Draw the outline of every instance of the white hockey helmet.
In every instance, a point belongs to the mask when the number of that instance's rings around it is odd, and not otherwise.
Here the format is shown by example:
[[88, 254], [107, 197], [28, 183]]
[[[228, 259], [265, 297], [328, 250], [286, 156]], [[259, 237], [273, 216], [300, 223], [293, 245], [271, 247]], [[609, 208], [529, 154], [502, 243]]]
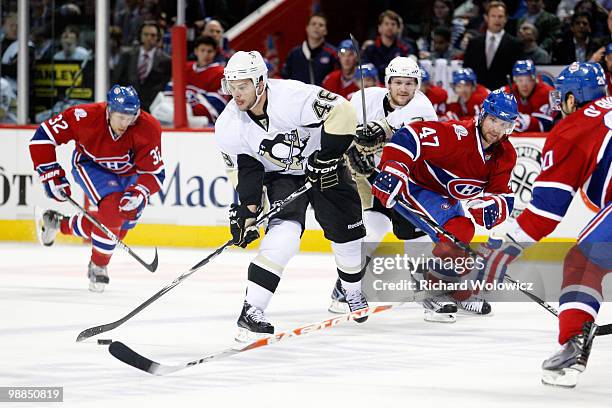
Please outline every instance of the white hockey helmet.
[[262, 56], [258, 51], [251, 51], [247, 52], [243, 51], [238, 51], [229, 59], [224, 70], [224, 77], [222, 81], [222, 91], [230, 96], [230, 93], [227, 81], [246, 79], [251, 79], [256, 88], [261, 80], [265, 84], [267, 83], [268, 75], [268, 69]]
[[417, 81], [417, 89], [420, 89], [422, 73], [416, 61], [411, 58], [398, 56], [391, 61], [385, 69], [385, 85], [388, 89], [389, 80], [393, 77], [400, 77], [415, 78]]

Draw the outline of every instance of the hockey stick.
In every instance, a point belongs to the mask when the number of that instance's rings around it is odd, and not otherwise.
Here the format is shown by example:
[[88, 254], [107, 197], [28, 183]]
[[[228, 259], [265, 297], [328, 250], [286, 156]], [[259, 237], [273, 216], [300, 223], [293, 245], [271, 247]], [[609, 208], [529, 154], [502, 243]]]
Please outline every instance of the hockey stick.
[[362, 112], [363, 118], [364, 132], [367, 136], [368, 129], [367, 131], [366, 107], [365, 95], [364, 86], [362, 66], [360, 52], [356, 39], [351, 32], [349, 35], [356, 53], [359, 68], [360, 72], [360, 81], [361, 87], [360, 91], [362, 104]]
[[[409, 211], [416, 216], [423, 222], [425, 223], [436, 232], [442, 235], [454, 243], [460, 248], [476, 258], [481, 256], [467, 244], [461, 241], [452, 234], [446, 230], [428, 216], [428, 215], [417, 209], [404, 199], [401, 198], [397, 201], [400, 206]], [[516, 286], [521, 292], [555, 316], [558, 316], [558, 312], [555, 308], [539, 297], [521, 288], [517, 281], [506, 274], [504, 279], [516, 285]]]
[[109, 347], [109, 353], [119, 360], [131, 366], [151, 374], [161, 376], [185, 369], [193, 366], [219, 360], [247, 351], [275, 344], [285, 340], [334, 327], [342, 323], [388, 310], [403, 303], [396, 305], [386, 305], [372, 306], [356, 311], [333, 317], [320, 322], [303, 326], [273, 335], [265, 338], [259, 339], [239, 348], [231, 347], [225, 349], [205, 356], [201, 358], [177, 365], [166, 365], [158, 363], [143, 356], [121, 342], [117, 341], [111, 343]]
[[158, 257], [157, 248], [155, 248], [155, 255], [154, 260], [150, 263], [146, 262], [135, 253], [125, 244], [107, 227], [101, 223], [95, 218], [83, 207], [73, 199], [71, 197], [64, 194], [64, 197], [75, 207], [93, 224], [99, 229], [103, 231], [117, 246], [126, 251], [150, 272], [155, 272], [158, 266]]
[[[77, 337], [76, 341], [79, 342], [91, 337], [114, 329], [123, 324], [180, 283], [198, 270], [224, 251], [225, 249], [233, 244], [233, 240], [230, 239], [212, 253], [185, 272], [179, 276], [125, 316], [114, 322], [93, 327], [83, 330]], [[260, 225], [282, 210], [288, 204], [308, 191], [311, 187], [311, 183], [307, 182], [302, 186], [284, 199], [273, 203], [270, 210], [256, 219], [255, 225]]]

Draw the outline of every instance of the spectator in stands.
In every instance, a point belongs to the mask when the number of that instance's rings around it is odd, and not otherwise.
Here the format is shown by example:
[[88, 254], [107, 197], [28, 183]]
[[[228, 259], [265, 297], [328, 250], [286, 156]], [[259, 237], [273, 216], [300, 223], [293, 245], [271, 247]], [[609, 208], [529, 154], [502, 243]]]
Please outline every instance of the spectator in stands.
[[525, 58], [531, 60], [536, 64], [549, 64], [551, 60], [549, 53], [537, 44], [538, 32], [537, 28], [532, 23], [525, 21], [518, 27], [518, 37], [522, 44]]
[[551, 129], [553, 120], [549, 106], [549, 94], [554, 88], [538, 79], [536, 75], [536, 67], [532, 60], [519, 60], [514, 65], [512, 72], [512, 78], [513, 82], [512, 87], [508, 86], [504, 86], [504, 92], [514, 94], [518, 102], [519, 115], [516, 121], [515, 131], [520, 132], [546, 132]]
[[139, 33], [138, 29], [142, 24], [144, 20], [144, 0], [126, 0], [122, 2], [118, 1], [115, 6], [114, 19], [113, 24], [120, 27], [123, 35], [122, 44], [126, 46], [131, 46], [135, 42], [139, 40]]
[[481, 84], [490, 89], [495, 89], [499, 88], [507, 83], [506, 76], [510, 74], [515, 61], [522, 58], [523, 52], [522, 45], [516, 38], [505, 32], [504, 28], [507, 21], [507, 10], [505, 4], [499, 1], [490, 1], [484, 18], [487, 26], [486, 34], [470, 39], [464, 57], [464, 67], [472, 68]]
[[612, 95], [612, 42], [607, 44], [605, 51], [604, 65], [606, 69], [606, 82], [608, 91], [608, 95]]
[[229, 41], [225, 38], [224, 33], [225, 31], [220, 21], [212, 19], [207, 21], [202, 31], [202, 36], [208, 36], [214, 38], [218, 45], [218, 50], [216, 53], [214, 62], [225, 64], [232, 54], [229, 45]]
[[[459, 20], [453, 18], [454, 5], [452, 0], [434, 0], [429, 11], [430, 15], [424, 19], [421, 31], [424, 36], [419, 39], [419, 46], [422, 51], [431, 51], [434, 39], [435, 29], [442, 26], [449, 28], [450, 34], [450, 43], [452, 48], [458, 47], [459, 42], [465, 30], [465, 25]], [[423, 58], [429, 58], [427, 56]]]
[[384, 77], [385, 69], [391, 60], [398, 56], [407, 56], [414, 53], [410, 46], [400, 39], [400, 28], [402, 25], [402, 19], [398, 14], [391, 10], [386, 10], [379, 15], [378, 22], [378, 36], [375, 40], [374, 44], [368, 46], [365, 50], [363, 56], [363, 60], [372, 64], [377, 68], [379, 75], [379, 80], [384, 83]]
[[575, 7], [579, 0], [561, 0], [558, 4], [556, 12], [557, 17], [560, 18], [561, 22], [565, 24], [565, 23], [569, 23], [571, 17], [574, 12]]
[[54, 42], [52, 36], [48, 27], [40, 27], [31, 30], [31, 40], [34, 47], [34, 57], [36, 61], [41, 60], [51, 60], [53, 56], [54, 50]]
[[354, 78], [357, 62], [356, 53], [350, 39], [346, 39], [339, 44], [338, 51], [338, 57], [340, 68], [333, 71], [324, 78], [322, 85], [322, 87], [330, 91], [347, 98], [349, 94], [353, 93], [359, 89]]
[[113, 72], [119, 61], [121, 54], [121, 42], [123, 36], [121, 30], [118, 26], [110, 26], [109, 29], [109, 40], [110, 38], [109, 47], [109, 64], [110, 76], [113, 77], [114, 76]]
[[14, 13], [8, 13], [4, 18], [0, 32], [0, 55], [1, 57], [11, 44], [17, 40], [17, 15]]
[[532, 24], [538, 29], [537, 45], [538, 45], [545, 50], [550, 50], [556, 39], [560, 35], [561, 29], [561, 23], [558, 17], [551, 13], [547, 12], [544, 8], [544, 0], [526, 0], [527, 9], [527, 13], [517, 20], [517, 26], [520, 27], [525, 21]]
[[478, 115], [480, 111], [480, 107], [490, 92], [487, 88], [477, 82], [477, 77], [474, 71], [470, 68], [462, 68], [452, 73], [452, 78], [451, 85], [458, 98], [456, 102], [448, 103], [446, 115], [449, 119], [458, 120], [462, 120], [475, 119]]
[[421, 68], [422, 73], [421, 84], [421, 90], [426, 96], [429, 99], [437, 113], [438, 117], [443, 117], [446, 112], [446, 104], [448, 97], [448, 92], [441, 87], [432, 84], [430, 76], [427, 70]]
[[447, 59], [460, 59], [463, 54], [460, 50], [456, 49], [451, 46], [451, 32], [447, 26], [439, 26], [433, 31], [432, 51], [429, 53], [421, 51], [420, 53], [421, 59], [430, 59], [433, 61], [440, 58]]
[[171, 76], [171, 66], [170, 57], [164, 52], [158, 48], [158, 42], [162, 35], [161, 29], [155, 21], [147, 21], [142, 24], [139, 33], [140, 45], [132, 48], [131, 50], [121, 54], [119, 61], [115, 69], [113, 83], [125, 86], [133, 86], [139, 95], [142, 109], [148, 112], [151, 103], [159, 91], [162, 91], [169, 80]]
[[54, 54], [53, 59], [57, 61], [63, 61], [68, 60], [73, 61], [77, 60], [82, 61], [90, 58], [90, 52], [86, 49], [78, 45], [79, 42], [80, 30], [75, 26], [68, 25], [65, 28], [61, 35], [60, 42], [61, 50]]
[[224, 69], [224, 65], [215, 61], [219, 48], [217, 41], [212, 36], [202, 36], [194, 41], [194, 51], [197, 61], [187, 63], [186, 70], [187, 100], [190, 104], [195, 116], [207, 116], [209, 124], [214, 124], [219, 115], [223, 110], [228, 102], [229, 98], [221, 95], [220, 92]]
[[316, 13], [310, 16], [306, 29], [307, 39], [300, 45], [295, 47], [289, 52], [282, 71], [282, 77], [286, 79], [294, 79], [310, 84], [321, 85], [324, 78], [337, 67], [336, 49], [330, 44], [324, 41], [327, 34], [327, 19], [322, 13]]
[[552, 58], [552, 63], [558, 65], [567, 65], [575, 61], [582, 62], [588, 61], [592, 55], [600, 46], [599, 42], [591, 38], [590, 23], [590, 15], [586, 13], [575, 13], [571, 18], [570, 32], [566, 35], [553, 47]]
[[594, 0], [579, 0], [574, 8], [574, 14], [579, 13], [586, 13], [590, 15], [591, 33], [592, 38], [599, 38], [608, 37], [610, 33], [607, 26], [607, 16], [608, 12], [598, 3]]

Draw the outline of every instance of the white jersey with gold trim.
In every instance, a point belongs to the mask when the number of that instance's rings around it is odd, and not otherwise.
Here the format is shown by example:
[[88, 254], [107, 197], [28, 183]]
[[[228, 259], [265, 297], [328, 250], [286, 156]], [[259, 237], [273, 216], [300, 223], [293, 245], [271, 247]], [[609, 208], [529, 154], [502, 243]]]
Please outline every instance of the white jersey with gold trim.
[[246, 113], [239, 110], [234, 100], [230, 101], [217, 120], [215, 127], [215, 138], [224, 158], [227, 167], [236, 169], [237, 155], [244, 154], [253, 157], [262, 163], [266, 172], [277, 172], [298, 175], [304, 174], [305, 163], [308, 156], [321, 148], [321, 136], [322, 124], [333, 107], [346, 101], [342, 97], [316, 86], [292, 80], [268, 79], [266, 117], [258, 123]]

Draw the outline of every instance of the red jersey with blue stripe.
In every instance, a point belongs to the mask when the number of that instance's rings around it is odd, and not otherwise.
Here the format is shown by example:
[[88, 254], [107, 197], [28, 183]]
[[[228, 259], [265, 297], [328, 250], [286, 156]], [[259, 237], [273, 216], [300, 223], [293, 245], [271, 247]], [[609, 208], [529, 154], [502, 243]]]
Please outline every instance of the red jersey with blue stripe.
[[478, 117], [482, 104], [490, 92], [487, 88], [477, 83], [475, 90], [467, 101], [460, 100], [447, 104], [447, 110], [446, 114], [449, 119], [460, 120], [465, 120], [474, 119]]
[[581, 189], [592, 207], [602, 209], [612, 202], [612, 139], [612, 97], [604, 97], [586, 106], [562, 120], [552, 130], [546, 140], [542, 155], [541, 173], [535, 181], [531, 203], [517, 219], [518, 224], [530, 237], [537, 241], [550, 234], [565, 215], [575, 194]]
[[161, 154], [161, 128], [159, 122], [151, 115], [142, 110], [133, 125], [129, 126], [123, 135], [116, 140], [114, 139], [108, 122], [106, 102], [75, 106], [42, 123], [30, 141], [29, 148], [35, 170], [41, 165], [57, 162], [55, 148], [72, 140], [75, 142], [75, 161], [91, 160], [109, 172], [123, 176], [138, 174], [137, 183], [147, 188], [152, 195], [161, 188], [165, 176], [164, 165]]
[[549, 106], [549, 92], [555, 89], [542, 81], [538, 81], [530, 95], [524, 98], [519, 93], [517, 85], [514, 83], [511, 89], [508, 85], [504, 87], [504, 92], [513, 94], [516, 98], [518, 102], [518, 108], [519, 112], [530, 116], [528, 125], [521, 131], [538, 132], [543, 132], [551, 129], [553, 120]]
[[390, 160], [401, 162], [409, 168], [411, 181], [427, 189], [457, 200], [466, 200], [477, 196], [482, 193], [489, 195], [499, 195], [508, 214], [512, 210], [514, 201], [509, 182], [512, 170], [516, 161], [516, 153], [509, 140], [504, 140], [484, 150], [479, 132], [474, 120], [468, 121], [430, 122], [413, 122], [397, 131], [383, 149], [381, 165]]

